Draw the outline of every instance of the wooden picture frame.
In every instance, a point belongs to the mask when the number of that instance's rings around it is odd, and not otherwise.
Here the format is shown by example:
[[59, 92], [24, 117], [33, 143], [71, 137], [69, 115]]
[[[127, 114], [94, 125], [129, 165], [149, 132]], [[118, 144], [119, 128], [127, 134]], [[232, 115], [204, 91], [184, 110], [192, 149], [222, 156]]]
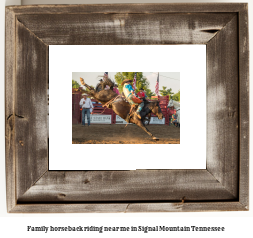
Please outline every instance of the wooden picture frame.
[[[139, 4], [97, 5], [61, 5], [15, 6], [6, 7], [6, 109], [5, 113], [6, 125], [6, 170], [7, 192], [7, 211], [13, 213], [31, 213], [62, 212], [66, 213], [81, 212], [137, 212], [236, 211], [247, 211], [249, 202], [249, 55], [248, 28], [248, 7], [246, 3], [201, 3], [199, 4]], [[49, 45], [69, 45], [124, 44], [207, 44], [207, 157], [206, 170], [147, 170], [125, 171], [48, 171], [47, 102]], [[155, 34], [157, 27], [159, 27], [159, 35]]]

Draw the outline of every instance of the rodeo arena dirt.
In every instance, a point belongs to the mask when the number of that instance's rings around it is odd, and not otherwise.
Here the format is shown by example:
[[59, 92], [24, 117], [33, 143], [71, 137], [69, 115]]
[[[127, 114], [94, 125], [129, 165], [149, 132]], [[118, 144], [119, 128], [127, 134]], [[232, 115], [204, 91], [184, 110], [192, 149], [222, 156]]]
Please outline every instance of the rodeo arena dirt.
[[171, 123], [171, 115], [177, 112], [173, 108], [167, 108], [169, 100], [169, 96], [153, 96], [150, 101], [160, 101], [160, 107], [164, 118], [160, 120], [153, 114], [151, 114], [151, 118], [146, 121], [145, 125], [148, 130], [160, 140], [154, 140], [138, 126], [134, 124], [128, 123], [120, 117], [111, 109], [104, 107], [97, 101], [91, 98], [92, 103], [94, 108], [92, 113], [90, 116], [91, 126], [81, 126], [82, 117], [79, 103], [82, 97], [83, 91], [81, 87], [78, 89], [72, 89], [72, 143], [75, 144], [180, 144], [180, 128]]

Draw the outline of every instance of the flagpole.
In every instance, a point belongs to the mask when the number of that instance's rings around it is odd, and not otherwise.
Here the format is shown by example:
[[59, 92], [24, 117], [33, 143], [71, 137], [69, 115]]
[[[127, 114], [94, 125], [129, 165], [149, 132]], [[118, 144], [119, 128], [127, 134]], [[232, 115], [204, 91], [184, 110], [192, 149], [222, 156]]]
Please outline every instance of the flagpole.
[[157, 79], [155, 87], [155, 92], [158, 98], [159, 96], [159, 71], [158, 74]]
[[135, 72], [133, 83], [133, 90], [135, 91], [136, 86], [136, 82], [137, 72]]
[[159, 98], [159, 71], [158, 73], [158, 100]]

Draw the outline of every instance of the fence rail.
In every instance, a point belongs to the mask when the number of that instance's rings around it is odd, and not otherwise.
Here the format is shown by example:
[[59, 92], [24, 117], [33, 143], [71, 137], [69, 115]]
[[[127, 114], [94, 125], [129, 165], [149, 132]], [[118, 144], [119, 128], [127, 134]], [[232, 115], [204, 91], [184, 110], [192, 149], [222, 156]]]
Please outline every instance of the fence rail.
[[[94, 108], [91, 117], [91, 123], [104, 124], [112, 124], [116, 124], [116, 117], [117, 115], [115, 113], [112, 109], [104, 108], [101, 103], [100, 103], [94, 99], [91, 99]], [[171, 117], [176, 111], [173, 109], [168, 109], [167, 106], [169, 102], [169, 96], [152, 96], [150, 101], [160, 100], [159, 101], [160, 107], [164, 117], [164, 120], [157, 120], [155, 115], [151, 113], [151, 124], [162, 124], [169, 125], [169, 122]], [[81, 99], [82, 91], [83, 93], [82, 88], [78, 88], [80, 89], [72, 89], [72, 124], [80, 124], [82, 120], [82, 110], [80, 107], [79, 103]], [[110, 123], [109, 123], [109, 115], [111, 120]]]

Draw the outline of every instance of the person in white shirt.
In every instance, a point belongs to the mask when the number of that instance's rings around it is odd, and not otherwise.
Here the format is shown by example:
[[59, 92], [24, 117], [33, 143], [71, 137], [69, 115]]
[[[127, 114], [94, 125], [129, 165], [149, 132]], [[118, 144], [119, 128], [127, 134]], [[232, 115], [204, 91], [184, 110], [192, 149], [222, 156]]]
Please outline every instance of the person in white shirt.
[[83, 93], [85, 94], [82, 94], [82, 99], [81, 99], [79, 104], [82, 108], [82, 126], [85, 126], [85, 113], [87, 114], [88, 124], [89, 127], [90, 125], [90, 109], [93, 109], [93, 105], [90, 98], [87, 97], [87, 94]]

